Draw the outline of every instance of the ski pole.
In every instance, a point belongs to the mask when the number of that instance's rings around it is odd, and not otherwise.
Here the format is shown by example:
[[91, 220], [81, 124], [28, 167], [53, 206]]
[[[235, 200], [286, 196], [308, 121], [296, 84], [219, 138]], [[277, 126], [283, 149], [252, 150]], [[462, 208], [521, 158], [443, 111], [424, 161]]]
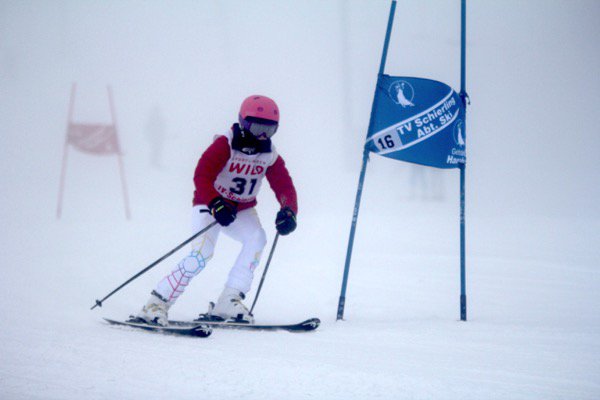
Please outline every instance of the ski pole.
[[197, 237], [204, 233], [217, 224], [217, 221], [214, 221], [204, 228], [183, 242], [163, 256], [133, 276], [121, 285], [115, 289], [107, 295], [101, 300], [96, 300], [95, 305], [91, 307], [91, 310], [98, 306], [101, 307], [103, 302], [125, 286], [149, 270], [184, 246], [186, 245]]
[[280, 235], [278, 231], [275, 237], [273, 244], [271, 248], [270, 253], [263, 272], [256, 295], [254, 299], [253, 303], [249, 312], [250, 315], [254, 315], [252, 313], [260, 293], [268, 269], [275, 249], [278, 239]]

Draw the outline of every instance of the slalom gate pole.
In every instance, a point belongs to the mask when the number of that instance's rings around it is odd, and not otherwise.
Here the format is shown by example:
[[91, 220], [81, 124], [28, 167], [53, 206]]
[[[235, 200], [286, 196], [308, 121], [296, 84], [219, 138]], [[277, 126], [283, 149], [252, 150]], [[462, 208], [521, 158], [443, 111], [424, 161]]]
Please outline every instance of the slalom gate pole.
[[65, 181], [67, 165], [68, 154], [69, 146], [69, 128], [72, 122], [73, 111], [74, 107], [74, 102], [76, 89], [76, 85], [77, 84], [73, 83], [71, 89], [69, 104], [69, 108], [67, 122], [67, 127], [66, 131], [64, 144], [63, 149], [63, 157], [62, 164], [59, 187], [58, 203], [57, 208], [57, 219], [61, 219]]
[[204, 228], [186, 240], [170, 251], [136, 274], [129, 279], [111, 292], [107, 295], [101, 300], [96, 300], [95, 305], [91, 307], [91, 311], [98, 306], [102, 308], [102, 303], [125, 286], [149, 270], [177, 251], [186, 245], [199, 236], [206, 232], [211, 228], [217, 224], [217, 221], [214, 221]]
[[363, 154], [363, 159], [358, 185], [356, 197], [348, 243], [345, 263], [341, 289], [338, 304], [337, 315], [336, 320], [343, 320], [343, 317], [345, 306], [347, 286], [351, 261], [358, 217], [359, 212], [367, 165], [369, 158], [367, 149], [365, 147]]
[[[367, 165], [369, 158], [369, 152], [365, 146], [363, 154], [362, 164], [357, 191], [347, 250], [341, 289], [338, 304], [337, 315], [336, 320], [343, 320], [345, 306], [347, 285], [349, 274], [350, 265], [356, 228], [366, 170]], [[396, 4], [396, 0], [392, 0], [388, 20], [378, 77], [384, 74], [385, 67], [395, 12]], [[371, 128], [376, 107], [374, 94], [369, 125], [369, 131]]]
[[249, 312], [250, 315], [253, 315], [253, 310], [254, 308], [262, 288], [265, 278], [268, 269], [271, 262], [274, 251], [280, 235], [279, 232], [276, 235], [270, 251], [270, 253], [265, 266], [256, 294]]
[[[467, 321], [467, 307], [466, 284], [466, 267], [465, 220], [465, 186], [466, 164], [462, 162], [459, 166], [460, 170], [460, 286], [461, 290], [460, 297], [460, 317], [461, 321]], [[465, 111], [464, 118], [465, 134], [466, 132], [466, 111], [468, 102], [468, 95], [466, 91], [466, 4], [466, 0], [461, 0], [461, 90], [459, 95], [462, 100]]]
[[126, 181], [125, 176], [123, 162], [123, 154], [121, 150], [120, 143], [118, 137], [117, 123], [114, 103], [111, 86], [107, 86], [107, 91], [109, 102], [112, 124], [115, 130], [115, 135], [117, 143], [117, 157], [122, 189], [124, 203], [125, 209], [125, 213], [126, 219], [131, 220], [131, 213], [129, 204], [129, 200]]

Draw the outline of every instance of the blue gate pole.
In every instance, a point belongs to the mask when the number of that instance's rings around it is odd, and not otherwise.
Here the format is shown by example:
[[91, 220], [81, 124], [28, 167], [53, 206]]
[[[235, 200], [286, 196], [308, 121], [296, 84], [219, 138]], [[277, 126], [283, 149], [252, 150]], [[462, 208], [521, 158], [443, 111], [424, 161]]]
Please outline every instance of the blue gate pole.
[[[337, 320], [342, 320], [344, 312], [349, 271], [357, 222], [366, 170], [369, 156], [369, 152], [365, 146], [363, 154], [362, 164], [357, 191], [348, 245], [344, 270], [343, 279], [337, 312]], [[388, 49], [396, 6], [396, 0], [392, 0], [388, 21], [378, 78], [384, 73]], [[370, 130], [374, 116], [375, 108], [375, 95], [374, 98], [370, 117], [369, 130]]]
[[461, 163], [459, 167], [460, 169], [460, 255], [461, 259], [460, 264], [461, 271], [460, 278], [461, 289], [460, 300], [460, 317], [461, 321], [467, 321], [467, 308], [466, 285], [466, 271], [465, 248], [465, 168], [465, 164]]
[[[459, 166], [460, 170], [460, 284], [461, 288], [460, 301], [460, 317], [461, 321], [467, 321], [467, 307], [466, 284], [466, 260], [465, 227], [465, 184], [466, 164], [462, 162]], [[466, 135], [466, 111], [468, 100], [468, 96], [465, 89], [466, 81], [466, 67], [465, 63], [466, 57], [466, 0], [461, 0], [461, 88], [460, 95], [465, 110], [464, 115], [464, 121], [463, 125]]]

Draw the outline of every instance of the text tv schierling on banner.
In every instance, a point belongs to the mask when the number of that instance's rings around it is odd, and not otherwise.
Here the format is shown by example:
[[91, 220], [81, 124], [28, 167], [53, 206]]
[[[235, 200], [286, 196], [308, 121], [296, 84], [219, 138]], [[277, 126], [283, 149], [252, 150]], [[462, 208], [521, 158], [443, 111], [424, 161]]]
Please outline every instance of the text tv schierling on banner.
[[464, 126], [464, 108], [459, 95], [444, 83], [428, 79], [380, 75], [377, 84], [373, 119], [367, 137], [366, 148], [370, 151], [394, 159], [440, 168], [457, 168], [460, 163], [466, 163], [466, 142]]

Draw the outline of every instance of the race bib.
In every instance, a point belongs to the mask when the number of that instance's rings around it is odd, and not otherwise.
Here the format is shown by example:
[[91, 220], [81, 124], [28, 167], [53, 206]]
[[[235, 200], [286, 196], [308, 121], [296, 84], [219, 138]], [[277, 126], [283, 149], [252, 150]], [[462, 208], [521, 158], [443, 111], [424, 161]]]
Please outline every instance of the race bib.
[[[232, 201], [244, 203], [253, 201], [259, 192], [262, 182], [267, 170], [276, 161], [277, 153], [273, 147], [271, 153], [261, 153], [250, 155], [231, 149], [231, 155], [225, 166], [217, 177], [214, 187], [220, 195]], [[232, 135], [231, 131], [227, 136], [230, 146], [231, 146]]]

